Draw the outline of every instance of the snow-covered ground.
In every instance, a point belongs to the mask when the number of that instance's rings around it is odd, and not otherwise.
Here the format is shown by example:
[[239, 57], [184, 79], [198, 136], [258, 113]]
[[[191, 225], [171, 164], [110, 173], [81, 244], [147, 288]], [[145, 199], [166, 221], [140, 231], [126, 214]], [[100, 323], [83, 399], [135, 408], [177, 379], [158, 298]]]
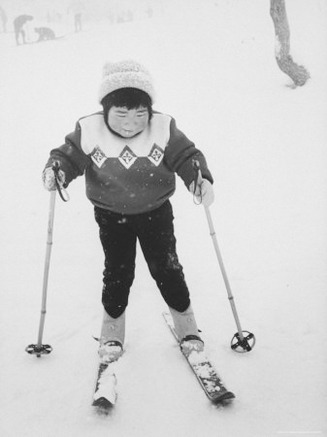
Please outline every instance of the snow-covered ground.
[[[50, 42], [16, 47], [13, 34], [0, 34], [1, 132], [1, 239], [0, 336], [1, 360], [0, 383], [0, 434], [4, 437], [102, 437], [220, 436], [224, 437], [327, 436], [326, 418], [327, 394], [326, 351], [327, 179], [326, 165], [327, 151], [327, 3], [323, 0], [286, 0], [291, 33], [291, 52], [295, 60], [308, 68], [312, 78], [302, 89], [290, 89], [290, 79], [279, 70], [274, 58], [274, 32], [267, 0], [168, 0], [151, 18], [116, 24], [87, 22], [83, 32]], [[101, 297], [103, 257], [91, 206], [85, 197], [82, 177], [69, 187], [70, 202], [57, 201], [44, 342], [53, 345], [53, 353], [38, 359], [25, 353], [24, 348], [37, 340], [45, 250], [49, 196], [41, 184], [40, 175], [51, 148], [60, 145], [79, 117], [98, 110], [97, 93], [103, 61], [133, 58], [147, 65], [154, 77], [158, 96], [155, 108], [174, 115], [180, 128], [204, 151], [215, 178], [216, 203], [210, 208], [243, 328], [254, 332], [258, 343], [250, 354], [236, 354], [228, 345], [236, 329], [210, 237], [203, 208], [195, 205], [181, 182], [173, 199], [178, 248], [207, 350], [228, 387], [238, 396], [229, 408], [214, 408], [203, 394], [162, 319], [164, 305], [139, 251], [136, 276], [128, 310], [126, 351], [118, 373], [119, 400], [112, 415], [105, 419], [94, 416], [90, 406], [97, 364], [97, 344], [91, 336], [99, 334], [102, 316]]]

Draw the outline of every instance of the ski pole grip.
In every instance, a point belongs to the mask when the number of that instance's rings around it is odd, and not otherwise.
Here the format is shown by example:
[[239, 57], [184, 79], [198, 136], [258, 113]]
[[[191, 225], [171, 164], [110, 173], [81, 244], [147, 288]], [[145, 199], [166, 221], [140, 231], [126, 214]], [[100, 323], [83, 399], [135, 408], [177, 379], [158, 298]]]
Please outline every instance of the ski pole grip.
[[53, 162], [52, 167], [52, 169], [56, 172], [54, 173], [58, 173], [60, 168], [60, 165], [59, 160], [58, 162], [57, 160]]
[[194, 183], [202, 183], [203, 179], [201, 170], [200, 163], [198, 160], [195, 159], [194, 158], [192, 162], [195, 175]]
[[63, 186], [63, 184], [61, 180], [60, 179], [59, 170], [60, 172], [60, 162], [56, 160], [56, 161], [53, 162], [52, 166], [55, 176], [56, 187], [60, 197], [64, 202], [66, 202], [71, 199], [70, 198], [68, 193]]
[[[193, 185], [194, 183], [193, 193], [194, 203], [198, 204], [198, 205], [202, 203], [202, 192], [201, 187], [203, 180], [202, 174], [199, 161], [195, 159], [193, 159], [192, 163], [194, 171], [194, 176]], [[198, 194], [197, 191], [197, 187], [198, 189]]]

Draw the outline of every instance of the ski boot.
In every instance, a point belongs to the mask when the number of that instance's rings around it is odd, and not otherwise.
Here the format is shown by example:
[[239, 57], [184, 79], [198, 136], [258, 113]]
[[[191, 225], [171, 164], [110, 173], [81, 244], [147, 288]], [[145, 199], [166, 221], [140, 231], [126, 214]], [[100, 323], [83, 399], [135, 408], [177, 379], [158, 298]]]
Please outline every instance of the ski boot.
[[169, 308], [170, 312], [172, 316], [174, 325], [180, 344], [181, 351], [188, 357], [193, 351], [199, 352], [199, 353], [204, 351], [204, 343], [198, 334], [199, 332], [192, 307], [190, 305], [185, 312], [179, 312], [173, 309], [174, 308]]
[[108, 314], [105, 310], [100, 338], [98, 343], [100, 343], [98, 352], [100, 360], [100, 363], [107, 364], [111, 362], [116, 361], [120, 358], [123, 353], [123, 347], [125, 336], [125, 311], [122, 315], [115, 319], [108, 315]]

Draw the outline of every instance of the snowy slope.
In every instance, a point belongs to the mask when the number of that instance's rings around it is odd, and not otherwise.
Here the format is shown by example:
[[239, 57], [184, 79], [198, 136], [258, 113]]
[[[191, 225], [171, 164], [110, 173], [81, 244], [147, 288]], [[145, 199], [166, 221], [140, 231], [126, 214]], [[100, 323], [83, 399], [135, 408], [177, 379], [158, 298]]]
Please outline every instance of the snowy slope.
[[[327, 435], [325, 412], [327, 390], [325, 334], [326, 330], [327, 192], [326, 170], [327, 60], [327, 3], [322, 0], [287, 0], [293, 58], [307, 67], [313, 77], [303, 89], [291, 90], [289, 78], [279, 71], [274, 59], [274, 34], [267, 0], [170, 0], [152, 18], [114, 25], [89, 22], [82, 34], [70, 34], [58, 41], [15, 47], [13, 34], [0, 34], [1, 58], [1, 116], [0, 121], [2, 168], [0, 174], [1, 198], [0, 349], [2, 360], [0, 376], [0, 435], [6, 437], [98, 436], [135, 437], [190, 436], [257, 437], [283, 435]], [[204, 151], [215, 178], [216, 201], [211, 211], [243, 327], [256, 333], [257, 345], [251, 354], [235, 354], [228, 345], [236, 330], [202, 208], [195, 205], [181, 182], [173, 199], [179, 253], [208, 352], [228, 386], [238, 396], [233, 405], [224, 410], [210, 405], [190, 372], [160, 315], [165, 308], [139, 250], [136, 276], [128, 310], [126, 351], [118, 374], [119, 401], [112, 415], [104, 420], [93, 416], [90, 406], [97, 362], [97, 345], [91, 336], [99, 334], [102, 312], [100, 301], [103, 258], [91, 207], [85, 196], [82, 177], [69, 187], [71, 200], [66, 204], [57, 199], [54, 240], [44, 341], [53, 345], [54, 353], [40, 359], [27, 355], [23, 348], [37, 340], [49, 196], [40, 183], [40, 174], [51, 148], [61, 144], [65, 134], [73, 130], [76, 119], [99, 108], [96, 99], [103, 61], [133, 58], [145, 63], [154, 75], [158, 96], [155, 108], [174, 115], [180, 128]]]

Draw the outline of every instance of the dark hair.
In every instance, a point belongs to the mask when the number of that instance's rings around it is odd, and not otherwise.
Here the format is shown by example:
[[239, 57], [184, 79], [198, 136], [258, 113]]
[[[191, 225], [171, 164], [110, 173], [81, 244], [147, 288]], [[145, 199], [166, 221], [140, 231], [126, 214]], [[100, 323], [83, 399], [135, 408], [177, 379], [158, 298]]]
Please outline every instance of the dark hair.
[[149, 119], [151, 119], [153, 113], [152, 106], [152, 101], [150, 96], [145, 92], [141, 90], [134, 88], [122, 88], [112, 92], [104, 97], [101, 102], [103, 108], [105, 121], [107, 121], [108, 113], [111, 107], [125, 107], [128, 109], [134, 109], [138, 108], [142, 106], [147, 108], [149, 113]]

